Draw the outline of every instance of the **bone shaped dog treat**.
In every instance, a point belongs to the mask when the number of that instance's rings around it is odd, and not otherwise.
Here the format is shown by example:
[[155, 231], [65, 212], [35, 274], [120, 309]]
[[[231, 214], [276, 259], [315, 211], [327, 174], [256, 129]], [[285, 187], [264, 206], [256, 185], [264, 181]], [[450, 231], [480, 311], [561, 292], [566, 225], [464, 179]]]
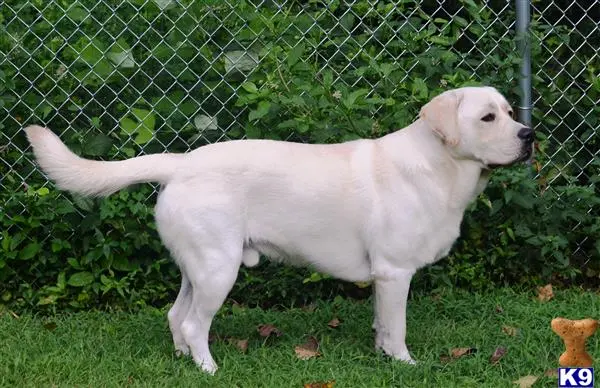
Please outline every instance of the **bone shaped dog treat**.
[[559, 317], [551, 320], [551, 328], [557, 335], [563, 339], [566, 349], [559, 359], [559, 364], [564, 367], [591, 367], [593, 362], [591, 356], [586, 352], [585, 343], [588, 337], [594, 334], [599, 325], [598, 321], [593, 319], [571, 320]]

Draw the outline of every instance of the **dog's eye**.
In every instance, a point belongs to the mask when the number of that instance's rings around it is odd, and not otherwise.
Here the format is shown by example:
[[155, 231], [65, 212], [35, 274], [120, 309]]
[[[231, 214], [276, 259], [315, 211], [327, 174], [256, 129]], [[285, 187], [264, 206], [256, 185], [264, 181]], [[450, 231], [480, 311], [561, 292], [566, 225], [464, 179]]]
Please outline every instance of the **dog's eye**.
[[488, 114], [481, 118], [482, 121], [486, 122], [490, 122], [495, 120], [495, 114], [491, 113]]
[[515, 118], [514, 113], [514, 111], [513, 110], [509, 110], [508, 113], [513, 119]]

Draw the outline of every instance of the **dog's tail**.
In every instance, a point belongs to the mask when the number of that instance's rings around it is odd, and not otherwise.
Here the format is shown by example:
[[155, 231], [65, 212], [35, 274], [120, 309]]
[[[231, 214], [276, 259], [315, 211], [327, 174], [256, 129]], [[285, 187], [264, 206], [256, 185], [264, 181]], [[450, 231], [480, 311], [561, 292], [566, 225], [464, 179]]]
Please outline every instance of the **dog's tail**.
[[176, 170], [181, 164], [183, 154], [150, 154], [120, 161], [96, 161], [82, 158], [71, 152], [61, 140], [49, 129], [35, 125], [25, 128], [26, 135], [33, 148], [34, 155], [41, 168], [56, 184], [61, 189], [87, 196], [106, 196], [132, 184], [146, 182], [168, 183]]

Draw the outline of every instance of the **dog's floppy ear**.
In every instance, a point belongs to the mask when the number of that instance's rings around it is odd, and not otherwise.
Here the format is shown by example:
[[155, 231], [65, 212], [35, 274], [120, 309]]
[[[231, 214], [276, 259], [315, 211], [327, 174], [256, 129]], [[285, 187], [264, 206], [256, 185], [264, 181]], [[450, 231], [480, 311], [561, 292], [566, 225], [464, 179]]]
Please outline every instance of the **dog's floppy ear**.
[[421, 108], [419, 116], [422, 120], [442, 139], [444, 143], [453, 146], [458, 145], [460, 138], [460, 134], [458, 126], [458, 110], [462, 97], [455, 91], [447, 91], [435, 97]]

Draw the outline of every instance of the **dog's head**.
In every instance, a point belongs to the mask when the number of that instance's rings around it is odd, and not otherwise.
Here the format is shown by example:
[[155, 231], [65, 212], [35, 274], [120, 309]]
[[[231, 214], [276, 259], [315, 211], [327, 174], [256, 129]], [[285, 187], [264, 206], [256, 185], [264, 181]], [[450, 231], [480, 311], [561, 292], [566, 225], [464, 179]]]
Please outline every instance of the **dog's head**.
[[534, 136], [533, 130], [518, 122], [513, 119], [513, 111], [505, 98], [495, 89], [491, 87], [465, 87], [445, 92], [435, 97], [421, 109], [420, 117], [434, 133], [440, 137], [456, 158], [478, 160], [486, 167], [494, 167], [507, 165], [526, 160], [532, 156]]

